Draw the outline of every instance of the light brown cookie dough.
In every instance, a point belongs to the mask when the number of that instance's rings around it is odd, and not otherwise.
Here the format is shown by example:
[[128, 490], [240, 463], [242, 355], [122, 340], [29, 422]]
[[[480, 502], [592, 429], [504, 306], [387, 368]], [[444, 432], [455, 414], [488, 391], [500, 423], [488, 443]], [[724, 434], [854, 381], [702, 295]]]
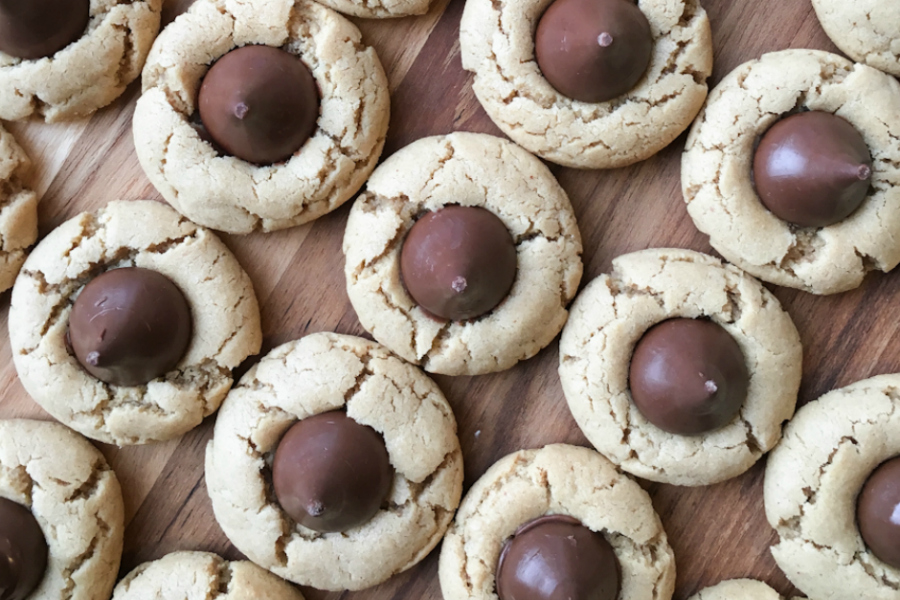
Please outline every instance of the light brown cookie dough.
[[0, 51], [0, 120], [17, 120], [32, 116], [51, 122], [84, 117], [109, 104], [123, 93], [127, 85], [137, 78], [160, 27], [160, 16], [163, 0], [90, 0], [90, 19], [85, 33], [78, 39], [52, 56], [34, 60], [17, 59]]
[[[741, 475], [780, 440], [782, 424], [793, 414], [801, 377], [802, 349], [796, 328], [775, 297], [755, 279], [711, 256], [689, 250], [651, 249], [616, 257], [611, 274], [604, 274], [587, 285], [573, 304], [572, 315], [563, 332], [560, 345], [560, 377], [569, 408], [589, 441], [623, 470], [649, 480], [685, 486], [707, 485]], [[653, 325], [674, 317], [711, 319], [734, 337], [745, 357], [750, 378], [747, 398], [736, 420], [718, 430], [695, 436], [671, 435], [647, 421], [632, 401], [628, 380], [630, 361], [636, 344]]]
[[[83, 213], [61, 225], [40, 242], [26, 262], [13, 289], [9, 322], [13, 359], [23, 386], [42, 407], [65, 424], [91, 438], [120, 445], [139, 444], [169, 439], [185, 433], [218, 408], [232, 384], [231, 370], [248, 356], [259, 351], [261, 343], [260, 315], [252, 284], [230, 251], [212, 233], [189, 222], [166, 205], [149, 201], [118, 201], [95, 212]], [[128, 387], [104, 383], [86, 372], [67, 348], [65, 339], [72, 302], [85, 284], [102, 272], [127, 265], [156, 270], [172, 280], [183, 293], [191, 308], [193, 335], [187, 352], [174, 370], [142, 386]]]
[[828, 393], [800, 409], [785, 429], [783, 442], [770, 454], [765, 476], [764, 495], [767, 519], [779, 536], [779, 542], [770, 549], [777, 563], [794, 585], [816, 600], [896, 600], [900, 594], [900, 570], [885, 564], [868, 550], [858, 530], [856, 515], [857, 497], [865, 482], [878, 465], [900, 453], [900, 374], [873, 377]]
[[[386, 76], [374, 49], [364, 46], [358, 29], [342, 16], [310, 0], [198, 0], [159, 35], [143, 73], [143, 94], [137, 103], [133, 124], [136, 152], [149, 179], [171, 205], [198, 224], [233, 233], [278, 230], [311, 221], [337, 208], [360, 189], [381, 155], [389, 120], [389, 94]], [[280, 47], [300, 57], [310, 69], [320, 89], [321, 104], [317, 127], [310, 139], [287, 162], [259, 167], [235, 157], [219, 155], [212, 145], [202, 140], [188, 120], [195, 111], [198, 89], [211, 63], [231, 50], [251, 43]]]
[[621, 566], [621, 598], [631, 600], [670, 600], [675, 586], [675, 560], [664, 529], [647, 493], [600, 454], [587, 448], [558, 444], [535, 450], [524, 450], [506, 456], [493, 465], [469, 490], [444, 541], [440, 557], [439, 574], [442, 593], [445, 600], [495, 600], [495, 570], [504, 543], [522, 525], [543, 515], [556, 514], [574, 517], [591, 530], [602, 533], [613, 548]]
[[538, 156], [565, 166], [579, 168], [611, 168], [625, 166], [648, 158], [669, 144], [688, 127], [700, 109], [708, 91], [706, 80], [711, 74], [713, 53], [709, 20], [698, 0], [639, 0], [638, 5], [650, 23], [653, 39], [653, 51], [648, 71], [634, 88], [624, 95], [609, 102], [589, 103], [574, 100], [558, 93], [542, 75], [534, 56], [534, 35], [539, 19], [553, 0], [468, 0], [460, 27], [460, 49], [464, 68], [475, 73], [473, 89], [491, 119], [513, 140]]
[[[326, 590], [355, 590], [373, 586], [418, 563], [437, 545], [450, 523], [462, 493], [462, 459], [453, 413], [436, 384], [419, 370], [397, 358], [380, 345], [361, 338], [329, 333], [317, 333], [276, 348], [253, 367], [230, 393], [221, 410], [206, 455], [206, 481], [216, 518], [230, 540], [253, 561], [288, 580]], [[368, 523], [344, 532], [322, 534], [299, 525], [284, 513], [274, 496], [269, 468], [276, 448], [284, 432], [298, 420], [343, 407], [351, 418], [376, 430], [383, 436], [395, 475], [388, 503]]]
[[830, 38], [842, 51], [855, 60], [900, 77], [900, 4], [893, 0], [854, 0], [850, 2], [838, 0], [812, 0], [812, 4], [823, 28]]
[[214, 553], [181, 551], [169, 554], [160, 559], [142, 564], [129, 573], [116, 587], [112, 600], [208, 600], [213, 598], [221, 600], [304, 600], [300, 591], [281, 579], [248, 561], [228, 562]]
[[[725, 77], [713, 92], [690, 133], [682, 164], [682, 185], [688, 211], [698, 229], [710, 236], [710, 244], [731, 262], [763, 280], [817, 294], [831, 294], [858, 287], [869, 270], [891, 271], [900, 261], [900, 135], [900, 121], [889, 117], [900, 113], [900, 82], [870, 67], [856, 64], [836, 55], [814, 50], [788, 50], [765, 55], [741, 66]], [[802, 108], [837, 114], [853, 124], [865, 140], [873, 157], [871, 191], [857, 211], [839, 223], [822, 228], [800, 228], [779, 219], [764, 207], [755, 193], [751, 172], [756, 140], [786, 113]]]
[[755, 580], [747, 579], [735, 579], [722, 582], [714, 586], [709, 587], [702, 590], [687, 600], [787, 600], [766, 584]]
[[[535, 355], [559, 333], [568, 316], [566, 306], [575, 294], [582, 275], [581, 238], [569, 200], [550, 172], [539, 160], [506, 140], [483, 134], [457, 133], [418, 140], [390, 157], [376, 171], [350, 213], [343, 243], [348, 294], [362, 324], [375, 338], [408, 361], [434, 373], [471, 375], [500, 371]], [[510, 294], [494, 310], [470, 322], [439, 321], [427, 315], [408, 294], [400, 278], [400, 255], [404, 238], [419, 214], [452, 204], [487, 208], [504, 222], [516, 242], [518, 271]]]
[[38, 230], [38, 217], [37, 213], [38, 197], [36, 193], [29, 189], [25, 179], [30, 169], [31, 163], [28, 157], [9, 132], [0, 125], [0, 292], [11, 288], [27, 254], [26, 249], [37, 240]]
[[28, 598], [32, 600], [107, 600], [115, 583], [123, 547], [124, 509], [121, 490], [117, 479], [100, 452], [81, 436], [56, 423], [27, 420], [0, 420], [0, 496], [28, 507], [38, 521], [48, 546], [48, 559], [46, 572], [40, 584]]

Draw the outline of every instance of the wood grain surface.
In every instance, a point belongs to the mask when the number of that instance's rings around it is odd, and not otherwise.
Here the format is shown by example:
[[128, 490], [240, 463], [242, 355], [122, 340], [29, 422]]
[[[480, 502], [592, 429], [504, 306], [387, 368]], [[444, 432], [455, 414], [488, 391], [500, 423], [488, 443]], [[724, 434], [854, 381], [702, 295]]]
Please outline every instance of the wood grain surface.
[[[421, 137], [461, 130], [500, 134], [479, 105], [471, 89], [471, 75], [461, 69], [458, 34], [464, 0], [438, 0], [427, 15], [390, 21], [356, 20], [368, 44], [375, 46], [389, 76], [392, 98], [392, 118], [385, 156]], [[262, 310], [264, 350], [315, 331], [364, 334], [345, 292], [341, 243], [350, 203], [310, 225], [271, 234], [223, 237], [253, 279]], [[752, 577], [766, 581], [782, 594], [796, 593], [767, 552], [776, 535], [765, 521], [762, 498], [763, 460], [743, 476], [719, 485], [693, 489], [643, 482], [664, 522], [678, 562], [676, 600], [684, 600], [701, 588], [727, 578]], [[100, 445], [124, 487], [127, 525], [121, 575], [144, 561], [181, 549], [211, 550], [233, 559], [241, 557], [215, 522], [203, 478], [203, 450], [212, 433], [213, 417], [179, 440], [143, 447], [118, 448]], [[608, 270], [615, 255], [650, 247], [683, 247], [711, 253], [707, 238], [696, 231], [685, 209], [678, 180], [685, 135], [657, 156], [631, 168], [602, 172], [551, 168], [571, 198], [585, 242], [585, 282]], [[34, 184], [41, 194], [40, 227], [42, 236], [71, 216], [116, 199], [161, 198], [143, 174], [134, 151], [130, 122], [140, 86], [136, 81], [119, 100], [87, 121], [68, 124], [6, 123], [35, 162]], [[476, 377], [435, 377], [455, 410], [464, 454], [467, 489], [494, 461], [512, 451], [558, 442], [588, 445], [566, 407], [557, 375], [557, 341], [536, 357], [500, 374]], [[900, 275], [875, 274], [856, 291], [824, 298], [776, 287], [772, 290], [790, 312], [800, 331], [805, 351], [801, 405], [829, 390], [876, 374], [900, 371], [900, 346], [895, 340], [899, 323], [894, 313]], [[814, 48], [836, 51], [821, 29], [808, 0], [702, 0], [711, 19], [715, 49], [715, 69], [711, 86], [742, 62], [781, 48]], [[340, 594], [303, 589], [310, 600], [440, 599], [436, 550], [422, 564], [382, 585], [366, 591]], [[22, 389], [11, 360], [7, 334], [0, 337], [0, 418], [23, 417], [50, 419]], [[190, 3], [182, 0], [166, 4], [165, 19], [170, 20]], [[0, 330], [6, 331], [9, 295], [0, 296]]]

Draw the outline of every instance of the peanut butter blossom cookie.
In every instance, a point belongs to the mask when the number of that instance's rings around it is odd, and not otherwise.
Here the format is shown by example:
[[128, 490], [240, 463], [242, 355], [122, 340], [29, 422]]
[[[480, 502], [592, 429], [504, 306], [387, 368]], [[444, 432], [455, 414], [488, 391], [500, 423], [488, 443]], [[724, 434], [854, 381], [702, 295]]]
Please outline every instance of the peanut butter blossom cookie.
[[835, 600], [867, 599], [880, 600], [896, 599], [900, 588], [900, 395], [900, 374], [873, 377], [828, 393], [800, 409], [785, 430], [784, 439], [769, 458], [764, 485], [764, 496], [767, 519], [780, 538], [771, 550], [775, 560], [791, 581], [811, 598]]
[[802, 351], [796, 327], [775, 297], [756, 280], [711, 256], [688, 250], [652, 249], [616, 257], [611, 273], [596, 278], [578, 295], [560, 341], [560, 379], [571, 411], [590, 442], [623, 470], [650, 480], [686, 486], [709, 485], [742, 474], [780, 440], [782, 424], [793, 415], [800, 383]]
[[133, 124], [136, 152], [148, 178], [173, 207], [199, 224], [234, 233], [282, 229], [311, 221], [339, 206], [359, 190], [375, 166], [383, 146], [389, 119], [389, 96], [386, 77], [374, 49], [364, 46], [358, 28], [335, 12], [310, 0], [254, 0], [238, 3], [221, 0], [198, 0], [159, 35], [143, 73], [143, 94], [137, 103]]
[[112, 600], [207, 600], [214, 598], [225, 600], [304, 600], [303, 595], [295, 587], [248, 561], [226, 561], [214, 553], [181, 551], [169, 554], [160, 559], [139, 565], [116, 586]]
[[28, 179], [31, 163], [27, 155], [16, 142], [12, 135], [0, 126], [0, 208], [0, 267], [0, 292], [11, 287], [27, 255], [27, 247], [34, 243], [38, 235], [37, 194], [28, 188]]
[[163, 0], [0, 0], [0, 119], [13, 120], [34, 116], [50, 121], [84, 117], [114, 101], [139, 74], [160, 26], [160, 13]]
[[351, 211], [343, 243], [348, 294], [363, 326], [379, 341], [407, 360], [432, 372], [448, 374], [480, 374], [502, 370], [534, 355], [556, 336], [568, 317], [566, 306], [573, 297], [582, 275], [581, 239], [569, 199], [546, 167], [537, 159], [510, 142], [485, 134], [456, 133], [419, 140], [396, 153], [379, 167]]
[[594, 450], [567, 445], [551, 445], [542, 449], [518, 451], [499, 460], [474, 484], [464, 500], [443, 544], [438, 571], [444, 600], [565, 600], [584, 597], [593, 600], [670, 600], [675, 586], [675, 562], [666, 534], [646, 492]]
[[0, 421], [0, 596], [5, 600], [108, 600], [116, 578], [123, 546], [124, 506], [118, 481], [102, 455], [84, 438], [56, 423], [25, 420]]
[[218, 408], [232, 384], [231, 370], [261, 346], [261, 335], [258, 305], [249, 278], [223, 243], [207, 230], [197, 227], [163, 204], [149, 201], [115, 202], [96, 212], [83, 213], [55, 229], [37, 246], [25, 264], [14, 287], [10, 312], [10, 335], [15, 365], [24, 387], [41, 406], [59, 420], [91, 438], [120, 445], [137, 444], [168, 439], [185, 433]]
[[253, 367], [230, 393], [221, 410], [206, 455], [206, 480], [216, 518], [231, 541], [254, 562], [293, 582], [327, 590], [360, 589], [373, 586], [420, 562], [443, 537], [461, 497], [463, 469], [454, 416], [438, 387], [426, 375], [374, 342], [346, 335], [318, 333], [276, 348]]
[[[722, 582], [718, 584], [704, 589], [687, 600], [787, 600], [766, 584], [759, 581], [748, 579], [735, 579]], [[803, 600], [798, 597], [793, 600]]]
[[708, 18], [698, 0], [537, 0], [512, 1], [470, 0], [466, 4], [459, 33], [463, 67], [476, 73], [472, 88], [490, 117], [514, 141], [542, 158], [573, 168], [611, 168], [624, 166], [646, 159], [668, 145], [687, 128], [700, 109], [707, 94], [706, 80], [712, 71], [712, 44]]
[[900, 122], [883, 116], [900, 113], [900, 85], [897, 80], [870, 67], [850, 62], [836, 55], [814, 50], [785, 50], [745, 63], [723, 79], [713, 92], [689, 136], [682, 164], [682, 186], [689, 213], [700, 231], [709, 234], [712, 246], [731, 262], [763, 280], [819, 294], [837, 293], [859, 286], [868, 270], [891, 271], [900, 261], [900, 133]]
[[835, 0], [812, 0], [812, 4], [824, 29], [833, 42], [846, 54], [857, 61], [894, 75], [900, 76], [900, 4], [893, 0], [854, 0], [850, 2]]

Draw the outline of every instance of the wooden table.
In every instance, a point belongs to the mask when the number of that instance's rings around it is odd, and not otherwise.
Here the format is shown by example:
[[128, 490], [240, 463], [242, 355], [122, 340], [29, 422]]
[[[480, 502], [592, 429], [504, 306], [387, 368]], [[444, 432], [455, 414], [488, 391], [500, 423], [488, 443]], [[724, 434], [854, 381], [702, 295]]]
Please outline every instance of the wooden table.
[[[464, 0], [439, 0], [425, 16], [378, 22], [355, 19], [368, 43], [376, 48], [388, 74], [392, 96], [392, 120], [384, 156], [424, 136], [460, 130], [499, 134], [471, 92], [471, 75], [460, 68], [458, 32]], [[265, 350], [317, 330], [363, 334], [345, 291], [341, 241], [350, 203], [312, 224], [278, 233], [223, 237], [252, 277], [261, 304]], [[762, 500], [763, 460], [745, 475], [716, 486], [692, 489], [645, 483], [661, 516], [678, 560], [677, 600], [683, 600], [701, 588], [727, 578], [752, 577], [766, 581], [784, 595], [796, 592], [777, 568], [767, 549], [776, 536], [765, 520]], [[203, 450], [212, 433], [213, 417], [179, 440], [142, 447], [101, 446], [124, 488], [127, 523], [122, 575], [140, 563], [179, 549], [207, 549], [233, 559], [240, 557], [214, 520], [203, 477]], [[643, 248], [673, 246], [711, 252], [707, 239], [695, 229], [684, 207], [678, 179], [685, 135], [656, 157], [628, 169], [590, 172], [551, 167], [572, 200], [584, 240], [585, 282], [608, 270], [614, 256]], [[114, 199], [161, 198], [143, 174], [134, 151], [130, 122], [140, 86], [136, 81], [119, 100], [87, 121], [69, 124], [7, 123], [36, 164], [35, 185], [41, 194], [40, 227], [42, 236], [71, 216]], [[435, 377], [452, 405], [458, 420], [468, 488], [495, 460], [515, 450], [559, 442], [588, 445], [566, 407], [557, 375], [557, 342], [535, 357], [504, 373], [478, 377]], [[829, 390], [876, 374], [900, 371], [900, 344], [890, 343], [899, 329], [892, 302], [900, 287], [900, 276], [875, 274], [855, 291], [824, 299], [776, 286], [773, 291], [795, 319], [805, 348], [801, 405]], [[716, 56], [712, 85], [741, 63], [771, 50], [808, 47], [836, 51], [821, 29], [808, 0], [702, 0], [712, 22]], [[382, 585], [363, 592], [339, 594], [303, 589], [310, 600], [349, 598], [355, 600], [440, 599], [436, 550], [422, 564]], [[0, 336], [0, 417], [50, 418], [26, 394], [15, 374], [7, 335]], [[189, 1], [167, 2], [166, 19], [182, 11]], [[0, 330], [6, 331], [9, 293], [3, 295]]]

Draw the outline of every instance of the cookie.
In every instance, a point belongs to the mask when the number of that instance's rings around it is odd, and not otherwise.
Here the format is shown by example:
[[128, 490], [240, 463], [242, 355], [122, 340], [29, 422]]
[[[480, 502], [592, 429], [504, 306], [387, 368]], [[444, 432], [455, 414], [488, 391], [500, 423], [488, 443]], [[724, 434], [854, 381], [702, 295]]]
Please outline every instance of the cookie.
[[394, 18], [406, 16], [425, 14], [429, 10], [430, 0], [325, 0], [321, 3], [341, 13], [362, 18]]
[[852, 2], [840, 2], [836, 0], [811, 0], [816, 14], [825, 31], [831, 39], [842, 51], [855, 60], [896, 76], [900, 76], [900, 14], [900, 5], [890, 0], [856, 0]]
[[536, 62], [534, 36], [538, 21], [554, 0], [529, 0], [525, 2], [470, 0], [466, 5], [460, 28], [460, 49], [464, 68], [475, 73], [473, 88], [484, 109], [501, 130], [517, 143], [546, 160], [573, 168], [617, 168], [639, 162], [659, 152], [687, 128], [700, 109], [708, 91], [706, 80], [711, 74], [713, 53], [709, 20], [698, 0], [639, 0], [638, 6], [649, 22], [653, 41], [649, 67], [636, 86], [621, 96], [605, 102], [587, 102], [575, 100], [560, 93], [546, 80]]
[[675, 560], [664, 529], [647, 493], [635, 482], [620, 472], [606, 458], [591, 449], [559, 444], [536, 450], [523, 450], [506, 456], [493, 465], [469, 490], [443, 543], [439, 567], [441, 589], [445, 600], [495, 600], [496, 567], [505, 543], [522, 525], [545, 515], [563, 515], [575, 518], [592, 531], [601, 533], [613, 548], [621, 569], [621, 591], [618, 597], [633, 600], [668, 600], [672, 596], [675, 584]]
[[[36, 58], [21, 58], [0, 51], [0, 120], [14, 120], [35, 117], [50, 122], [82, 118], [113, 102], [139, 74], [152, 44], [160, 28], [160, 16], [163, 0], [89, 0], [89, 19], [83, 33], [65, 47], [48, 56]], [[46, 13], [40, 12], [34, 17], [45, 20], [58, 9], [44, 6]]]
[[[615, 464], [631, 474], [654, 481], [687, 486], [707, 485], [737, 476], [748, 469], [780, 440], [782, 423], [793, 415], [801, 376], [802, 350], [797, 329], [776, 298], [761, 284], [738, 269], [700, 252], [674, 249], [650, 249], [614, 258], [612, 272], [594, 279], [577, 297], [560, 342], [560, 378], [569, 408], [589, 441]], [[744, 357], [749, 376], [746, 398], [735, 417], [721, 428], [698, 435], [675, 435], [651, 423], [634, 403], [628, 374], [636, 346], [654, 325], [678, 317], [708, 320], [720, 326], [734, 339]]]
[[787, 600], [763, 582], [749, 579], [735, 579], [721, 582], [719, 584], [703, 589], [688, 600]]
[[900, 570], [883, 562], [867, 547], [857, 524], [857, 498], [866, 481], [879, 464], [900, 454], [900, 376], [894, 374], [873, 377], [830, 392], [801, 408], [785, 429], [784, 440], [769, 456], [764, 484], [766, 518], [778, 534], [779, 540], [771, 549], [773, 557], [792, 583], [812, 598], [830, 600], [866, 598], [873, 600], [896, 599], [900, 588]]
[[[436, 384], [420, 371], [396, 357], [376, 343], [346, 335], [318, 333], [276, 348], [253, 367], [230, 393], [217, 418], [214, 436], [206, 448], [206, 481], [217, 521], [233, 544], [257, 564], [293, 582], [325, 590], [360, 589], [373, 586], [421, 561], [441, 539], [460, 500], [463, 479], [462, 460], [453, 413]], [[346, 410], [346, 416], [382, 435], [395, 474], [389, 498], [369, 522], [342, 532], [320, 532], [296, 523], [281, 507], [273, 489], [271, 466], [282, 436], [293, 425], [332, 411]]]
[[[108, 600], [115, 582], [123, 547], [124, 511], [122, 495], [118, 480], [101, 453], [82, 437], [56, 423], [27, 420], [0, 420], [0, 499], [5, 499], [27, 507], [37, 520], [48, 549], [47, 567], [38, 587], [28, 596], [29, 600], [56, 600], [63, 597], [78, 600]], [[4, 537], [4, 553], [9, 551], [8, 538]]]
[[261, 600], [303, 600], [303, 595], [291, 585], [248, 561], [227, 561], [213, 553], [190, 551], [179, 551], [167, 555], [160, 559], [142, 564], [129, 573], [116, 587], [112, 600], [155, 600], [161, 598], [168, 600], [206, 600], [210, 598], [220, 598], [224, 600], [241, 600], [251, 598]]
[[[155, 43], [143, 72], [143, 94], [137, 103], [133, 124], [136, 153], [148, 178], [170, 204], [193, 221], [212, 228], [235, 233], [276, 230], [306, 223], [335, 209], [356, 193], [374, 168], [383, 147], [389, 119], [389, 95], [386, 76], [374, 50], [363, 45], [360, 32], [352, 23], [324, 6], [308, 0], [277, 0], [236, 3], [224, 0], [199, 0], [167, 27]], [[320, 109], [312, 137], [286, 161], [260, 166], [218, 151], [192, 123], [198, 109], [198, 92], [210, 65], [231, 50], [248, 45], [276, 46], [300, 58], [310, 71], [319, 89]]]
[[[9, 322], [13, 359], [24, 388], [48, 413], [88, 437], [121, 446], [169, 439], [187, 432], [216, 410], [233, 383], [231, 370], [248, 356], [259, 351], [261, 343], [260, 315], [252, 284], [226, 245], [208, 231], [193, 224], [162, 203], [146, 201], [118, 201], [95, 212], [82, 213], [61, 225], [41, 241], [26, 262], [13, 289]], [[120, 267], [137, 267], [161, 274], [175, 284], [187, 301], [192, 324], [186, 352], [173, 369], [141, 385], [114, 385], [89, 374], [69, 348], [70, 315], [80, 293], [101, 274], [115, 273]]]
[[[819, 294], [831, 294], [858, 287], [869, 270], [891, 271], [900, 260], [900, 176], [900, 123], [883, 116], [900, 112], [900, 85], [895, 79], [868, 66], [856, 64], [836, 55], [814, 50], [788, 50], [769, 54], [738, 67], [716, 87], [690, 133], [682, 163], [682, 187], [688, 211], [698, 229], [710, 236], [710, 244], [728, 260], [762, 280]], [[860, 207], [847, 218], [825, 227], [797, 227], [775, 216], [762, 205], [755, 190], [751, 170], [757, 141], [771, 126], [790, 113], [807, 109], [835, 114], [850, 123], [864, 139], [872, 158], [870, 191]]]
[[0, 208], [0, 267], [0, 292], [11, 288], [27, 254], [27, 248], [34, 243], [38, 236], [37, 194], [29, 189], [26, 178], [31, 166], [28, 156], [16, 142], [12, 135], [0, 126]]
[[[343, 243], [348, 294], [362, 324], [377, 340], [407, 360], [431, 372], [456, 375], [489, 373], [509, 368], [517, 362], [532, 357], [558, 334], [569, 315], [565, 307], [574, 296], [582, 275], [581, 238], [569, 200], [548, 169], [536, 158], [506, 140], [483, 134], [457, 133], [418, 140], [390, 157], [375, 172], [351, 210]], [[453, 205], [485, 208], [499, 218], [512, 237], [518, 267], [513, 284], [498, 306], [478, 318], [458, 321], [434, 318], [416, 303], [402, 281], [401, 254], [406, 237], [419, 216]]]

